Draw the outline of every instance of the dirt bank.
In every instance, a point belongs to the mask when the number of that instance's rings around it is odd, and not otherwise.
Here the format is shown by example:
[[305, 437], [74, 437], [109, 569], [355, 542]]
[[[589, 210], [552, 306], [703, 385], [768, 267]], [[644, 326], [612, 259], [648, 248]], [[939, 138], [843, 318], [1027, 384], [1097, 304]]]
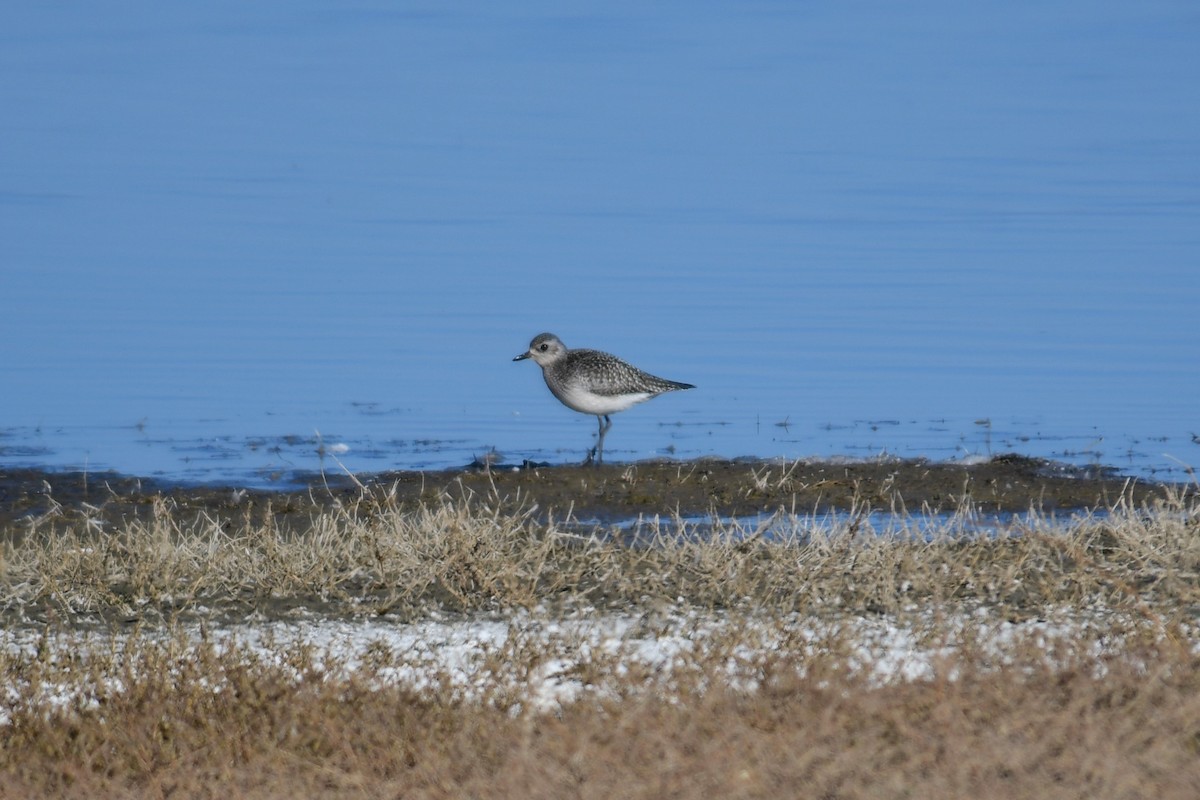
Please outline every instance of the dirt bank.
[[967, 501], [984, 512], [1061, 511], [1110, 507], [1124, 496], [1139, 505], [1180, 487], [1136, 481], [1099, 467], [1084, 469], [1013, 455], [1001, 455], [979, 464], [934, 463], [921, 460], [856, 462], [707, 460], [606, 465], [599, 467], [533, 465], [433, 472], [400, 472], [350, 476], [310, 476], [304, 489], [285, 492], [250, 490], [232, 486], [180, 486], [116, 474], [53, 473], [34, 470], [0, 470], [0, 526], [11, 532], [19, 531], [27, 521], [49, 515], [67, 522], [84, 518], [101, 525], [149, 515], [156, 500], [167, 500], [175, 511], [229, 518], [269, 512], [279, 517], [307, 518], [315, 510], [360, 497], [363, 491], [392, 494], [398, 503], [411, 506], [465, 496], [526, 509], [536, 503], [538, 515], [564, 516], [568, 510], [579, 519], [606, 522], [644, 514], [743, 515], [784, 510], [807, 513], [846, 509], [856, 502], [882, 510], [905, 509], [913, 513], [955, 510]]

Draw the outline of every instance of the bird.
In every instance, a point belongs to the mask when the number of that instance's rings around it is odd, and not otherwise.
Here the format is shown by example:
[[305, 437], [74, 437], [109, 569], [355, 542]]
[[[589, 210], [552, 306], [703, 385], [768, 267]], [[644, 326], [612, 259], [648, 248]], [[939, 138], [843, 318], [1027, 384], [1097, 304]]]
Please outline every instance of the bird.
[[514, 357], [513, 362], [532, 358], [541, 368], [546, 384], [557, 399], [573, 411], [598, 416], [598, 439], [584, 463], [602, 463], [604, 438], [612, 424], [609, 416], [666, 392], [696, 388], [693, 384], [668, 380], [647, 373], [608, 353], [590, 349], [570, 349], [554, 334], [547, 332], [534, 336], [527, 351]]

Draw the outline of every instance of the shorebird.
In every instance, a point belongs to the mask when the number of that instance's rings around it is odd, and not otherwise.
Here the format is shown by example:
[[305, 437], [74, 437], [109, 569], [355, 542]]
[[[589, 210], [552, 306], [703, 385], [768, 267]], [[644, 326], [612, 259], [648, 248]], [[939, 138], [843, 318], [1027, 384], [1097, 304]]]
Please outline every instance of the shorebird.
[[570, 349], [553, 333], [541, 333], [532, 340], [527, 351], [515, 356], [513, 362], [531, 358], [541, 367], [546, 384], [557, 399], [569, 408], [578, 412], [598, 416], [598, 438], [584, 464], [602, 463], [604, 437], [611, 425], [610, 415], [622, 411], [665, 392], [695, 388], [692, 384], [671, 381], [651, 375], [608, 353], [589, 349]]

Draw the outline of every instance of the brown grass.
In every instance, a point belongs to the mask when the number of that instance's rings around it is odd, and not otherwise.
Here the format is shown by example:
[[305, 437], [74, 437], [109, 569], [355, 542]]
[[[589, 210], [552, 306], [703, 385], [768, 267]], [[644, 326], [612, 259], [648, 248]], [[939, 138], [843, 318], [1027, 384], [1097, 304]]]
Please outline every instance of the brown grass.
[[921, 604], [976, 603], [1002, 608], [1017, 617], [1040, 614], [1048, 604], [1200, 612], [1200, 511], [1196, 500], [1170, 499], [1147, 509], [1120, 502], [1104, 515], [1057, 520], [1034, 514], [993, 534], [979, 536], [963, 525], [972, 512], [931, 524], [900, 516], [891, 529], [878, 534], [863, 524], [867, 508], [835, 521], [776, 519], [770, 532], [725, 521], [699, 535], [669, 525], [651, 542], [629, 547], [613, 532], [580, 533], [577, 523], [539, 521], [518, 501], [496, 498], [447, 499], [407, 512], [385, 495], [364, 493], [358, 501], [330, 512], [315, 510], [303, 527], [282, 527], [269, 512], [258, 518], [182, 517], [162, 498], [148, 521], [133, 520], [116, 532], [43, 520], [31, 523], [0, 549], [0, 606], [11, 620], [69, 618], [86, 615], [127, 620], [177, 619], [201, 608], [222, 610], [237, 618], [252, 610], [278, 615], [298, 606], [338, 615], [390, 614], [413, 619], [436, 609], [459, 612], [529, 608], [564, 603], [616, 608], [667, 603], [707, 608], [767, 608], [815, 613], [897, 613]]
[[845, 655], [854, 643], [833, 637], [813, 651], [765, 651], [744, 658], [734, 675], [728, 670], [729, 641], [684, 659], [669, 678], [655, 671], [618, 673], [605, 658], [581, 668], [597, 681], [592, 691], [555, 714], [537, 714], [512, 703], [511, 674], [522, 665], [497, 662], [484, 700], [467, 700], [448, 679], [420, 692], [379, 678], [393, 660], [387, 653], [351, 672], [305, 648], [268, 655], [247, 649], [143, 638], [129, 647], [46, 656], [52, 646], [0, 659], [5, 686], [52, 688], [67, 679], [91, 689], [64, 706], [8, 701], [8, 723], [0, 728], [0, 797], [134, 797], [755, 797], [1192, 798], [1200, 785], [1200, 659], [1186, 649], [1150, 636], [1135, 636], [1120, 655], [1100, 655], [1068, 638], [1054, 645], [1053, 664], [1041, 648], [1016, 646], [1006, 667], [980, 667], [989, 657], [969, 645], [945, 657], [930, 680], [878, 684], [852, 668]]
[[[956, 520], [917, 527], [903, 520], [882, 536], [865, 529], [862, 516], [767, 531], [723, 523], [701, 537], [665, 528], [650, 546], [627, 546], [616, 533], [539, 520], [516, 498], [467, 498], [405, 511], [383, 494], [364, 493], [358, 501], [286, 529], [272, 518], [183, 518], [163, 499], [150, 519], [107, 532], [88, 525], [36, 521], [7, 539], [0, 564], [0, 598], [9, 626], [46, 628], [27, 648], [12, 634], [0, 655], [0, 797], [756, 797], [1189, 798], [1200, 796], [1200, 509], [1178, 497], [1148, 508], [1120, 502], [1105, 515], [1056, 520], [1035, 515], [993, 535], [977, 535]], [[170, 634], [169, 619], [217, 625], [253, 612], [284, 619], [296, 608], [339, 618], [381, 614], [394, 623], [437, 614], [600, 613], [646, 614], [644, 636], [652, 636], [655, 613], [716, 614], [728, 623], [664, 668], [564, 638], [517, 635], [482, 659], [472, 688], [436, 670], [422, 686], [394, 679], [413, 656], [377, 647], [354, 669], [310, 647], [282, 641], [260, 648], [224, 644], [216, 635]], [[863, 664], [862, 620], [885, 619], [917, 631], [935, 653], [931, 674], [918, 680], [883, 680]], [[547, 714], [535, 699], [539, 672], [566, 654], [583, 693]], [[1033, 626], [1003, 646], [968, 624], [982, 608], [991, 620], [1067, 619], [1057, 635]], [[108, 621], [101, 633], [78, 639], [80, 621]], [[796, 619], [821, 620], [820, 635], [800, 636]]]

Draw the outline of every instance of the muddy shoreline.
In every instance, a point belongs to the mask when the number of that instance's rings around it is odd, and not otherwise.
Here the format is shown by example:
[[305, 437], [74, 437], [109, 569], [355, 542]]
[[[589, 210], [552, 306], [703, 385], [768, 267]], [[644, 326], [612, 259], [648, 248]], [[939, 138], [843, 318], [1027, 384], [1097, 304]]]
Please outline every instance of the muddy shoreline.
[[448, 471], [305, 476], [302, 488], [285, 491], [250, 490], [234, 486], [184, 486], [110, 473], [49, 472], [35, 469], [0, 469], [0, 526], [13, 534], [35, 522], [85, 520], [100, 526], [151, 516], [156, 501], [168, 501], [175, 511], [229, 518], [267, 513], [299, 522], [322, 509], [374, 495], [406, 507], [466, 498], [561, 519], [569, 513], [576, 519], [603, 523], [649, 515], [749, 515], [784, 511], [806, 514], [861, 508], [917, 514], [953, 511], [967, 505], [983, 512], [1023, 512], [1031, 509], [1050, 513], [1109, 508], [1123, 499], [1140, 506], [1173, 493], [1193, 494], [1195, 485], [1153, 483], [1123, 476], [1111, 469], [1077, 467], [1010, 454], [973, 464], [929, 462], [924, 460], [832, 461], [726, 460], [658, 461], [590, 467], [541, 465], [474, 467]]

